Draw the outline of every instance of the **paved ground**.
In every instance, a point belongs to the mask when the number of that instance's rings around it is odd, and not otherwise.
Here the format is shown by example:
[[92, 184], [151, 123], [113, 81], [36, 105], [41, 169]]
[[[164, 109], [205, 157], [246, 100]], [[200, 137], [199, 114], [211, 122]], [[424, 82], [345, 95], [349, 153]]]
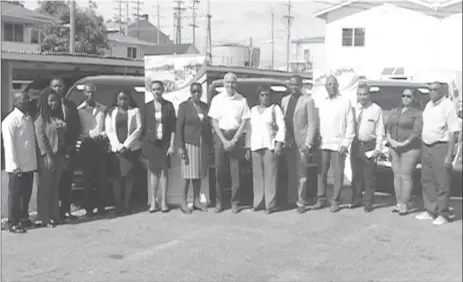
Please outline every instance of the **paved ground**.
[[[2, 281], [462, 281], [462, 220], [439, 227], [434, 226], [428, 221], [417, 221], [411, 216], [401, 217], [391, 214], [386, 206], [392, 202], [391, 197], [378, 197], [379, 208], [370, 214], [365, 214], [362, 209], [352, 210], [343, 210], [337, 214], [331, 214], [328, 210], [314, 211], [299, 216], [293, 209], [269, 215], [244, 211], [237, 215], [227, 211], [216, 216], [212, 211], [204, 214], [197, 212], [188, 217], [175, 210], [165, 214], [138, 213], [130, 216], [61, 226], [55, 229], [42, 228], [31, 230], [27, 234], [19, 235], [2, 232]], [[461, 201], [453, 201], [458, 220], [461, 218]], [[418, 204], [422, 199], [415, 199]]]

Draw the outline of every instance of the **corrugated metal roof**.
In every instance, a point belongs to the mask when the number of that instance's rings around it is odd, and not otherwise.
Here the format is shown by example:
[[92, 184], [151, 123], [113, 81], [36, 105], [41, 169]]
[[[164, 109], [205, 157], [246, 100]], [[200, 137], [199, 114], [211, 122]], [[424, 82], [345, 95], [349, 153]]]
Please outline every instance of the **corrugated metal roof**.
[[149, 46], [149, 47], [145, 49], [145, 55], [160, 55], [179, 54], [177, 55], [190, 53], [193, 54], [198, 54], [200, 53], [194, 45], [190, 44], [168, 44], [166, 45], [159, 45]]
[[1, 2], [1, 12], [2, 16], [8, 17], [21, 18], [28, 21], [49, 22], [59, 22], [59, 19], [27, 9], [18, 5], [13, 4], [6, 2]]
[[107, 34], [107, 38], [109, 41], [113, 41], [121, 43], [137, 45], [150, 46], [155, 46], [156, 44], [151, 42], [140, 40], [136, 38], [130, 36], [126, 36], [120, 33], [116, 33], [109, 33]]

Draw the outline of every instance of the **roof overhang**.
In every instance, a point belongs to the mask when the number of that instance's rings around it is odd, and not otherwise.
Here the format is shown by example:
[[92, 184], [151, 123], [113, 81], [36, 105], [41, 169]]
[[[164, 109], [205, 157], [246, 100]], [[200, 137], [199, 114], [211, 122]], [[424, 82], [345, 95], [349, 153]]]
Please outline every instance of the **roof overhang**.
[[2, 50], [1, 54], [2, 60], [21, 61], [33, 62], [54, 63], [79, 64], [96, 65], [113, 66], [136, 67], [144, 68], [144, 60], [128, 60], [113, 58], [108, 58], [95, 56], [73, 55], [61, 55], [58, 53], [46, 53], [24, 52], [17, 52]]
[[388, 0], [380, 1], [378, 0], [374, 1], [348, 0], [340, 3], [318, 11], [313, 14], [313, 16], [326, 20], [326, 16], [330, 13], [339, 9], [355, 4], [362, 5], [362, 9], [366, 10], [380, 5], [387, 4], [395, 4], [397, 5], [402, 4], [401, 6], [410, 6], [408, 5], [403, 5], [407, 3], [417, 7], [417, 8], [422, 6], [423, 10], [417, 9], [421, 11], [437, 17], [446, 17], [454, 14], [461, 13], [462, 0], [451, 0], [444, 2], [439, 3], [433, 2], [426, 2], [422, 0]]

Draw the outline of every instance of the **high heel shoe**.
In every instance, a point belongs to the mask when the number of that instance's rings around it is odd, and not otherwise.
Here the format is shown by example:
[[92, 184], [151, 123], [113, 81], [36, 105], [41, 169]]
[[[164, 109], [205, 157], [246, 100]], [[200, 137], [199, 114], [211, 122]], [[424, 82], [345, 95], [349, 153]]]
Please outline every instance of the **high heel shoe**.
[[207, 212], [207, 206], [204, 205], [199, 203], [195, 203], [193, 206], [194, 211], [195, 210], [198, 210], [203, 212]]
[[181, 209], [182, 213], [187, 214], [191, 214], [191, 210], [189, 209], [187, 205], [183, 205], [179, 208]]
[[157, 208], [151, 209], [150, 207], [149, 212], [150, 213], [154, 213], [160, 210], [158, 209], [160, 208]]

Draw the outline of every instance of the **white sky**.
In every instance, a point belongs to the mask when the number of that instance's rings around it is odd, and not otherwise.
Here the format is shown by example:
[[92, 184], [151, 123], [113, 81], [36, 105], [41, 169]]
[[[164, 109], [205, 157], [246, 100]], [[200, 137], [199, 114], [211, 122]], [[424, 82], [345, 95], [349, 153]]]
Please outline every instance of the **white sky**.
[[[274, 11], [275, 43], [275, 62], [277, 67], [286, 61], [286, 27], [283, 17], [287, 12], [286, 1], [236, 0], [211, 0], [212, 28], [212, 44], [231, 43], [249, 44], [249, 38], [253, 37], [253, 46], [261, 48], [261, 65], [270, 65], [271, 59], [271, 14], [272, 6]], [[291, 29], [292, 39], [324, 35], [324, 22], [311, 16], [314, 12], [330, 5], [335, 0], [311, 1], [305, 0], [292, 1], [294, 21]], [[204, 50], [206, 34], [206, 28], [207, 0], [200, 0], [198, 6], [197, 17], [196, 44], [200, 51]], [[159, 0], [160, 10], [160, 20], [161, 30], [172, 37], [173, 31], [173, 0]], [[107, 20], [118, 14], [117, 7], [117, 0], [94, 0], [98, 7], [97, 12]], [[182, 36], [182, 43], [191, 43], [192, 29], [187, 25], [192, 23], [192, 9], [187, 9], [184, 13]], [[151, 22], [156, 26], [157, 0], [145, 0], [141, 7], [142, 13], [148, 14]], [[23, 2], [26, 8], [33, 9], [37, 7], [37, 0], [27, 0]], [[129, 6], [130, 14], [135, 14], [135, 1], [131, 0]], [[88, 0], [76, 0], [77, 5], [83, 7], [88, 6]], [[192, 7], [192, 0], [184, 0], [183, 7]], [[123, 9], [125, 9], [125, 3], [123, 3]]]

